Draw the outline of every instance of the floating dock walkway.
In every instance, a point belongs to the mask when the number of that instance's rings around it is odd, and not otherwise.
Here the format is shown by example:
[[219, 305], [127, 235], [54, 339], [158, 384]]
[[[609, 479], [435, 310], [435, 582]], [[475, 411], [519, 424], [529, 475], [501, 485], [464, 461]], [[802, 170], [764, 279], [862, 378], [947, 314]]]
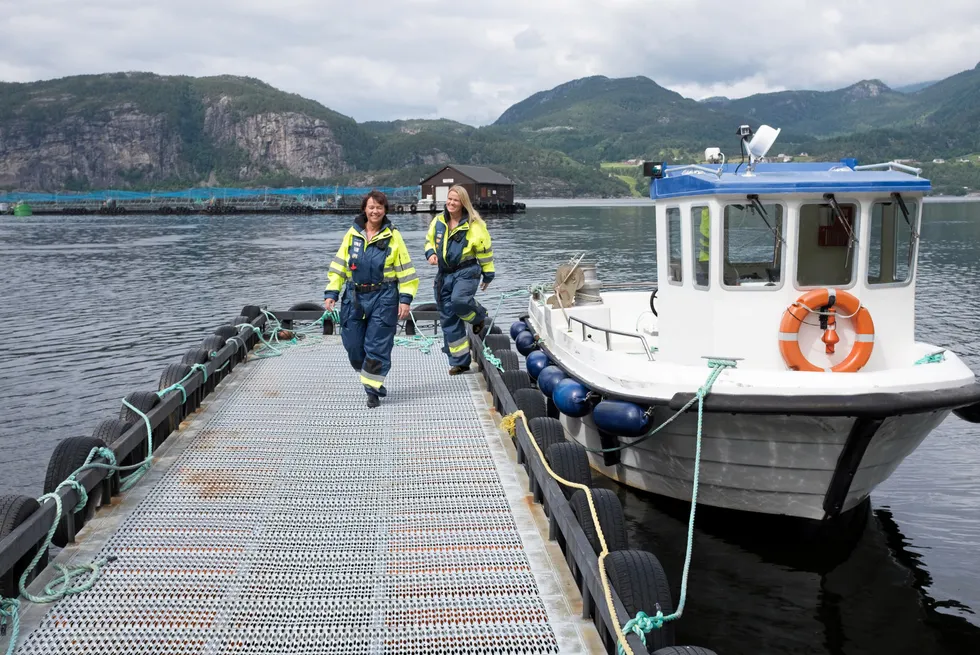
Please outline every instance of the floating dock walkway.
[[[544, 470], [519, 419], [513, 440], [500, 426], [501, 412], [516, 409], [497, 368], [487, 367], [480, 340], [471, 340], [483, 371], [449, 378], [440, 348], [395, 347], [388, 396], [377, 410], [366, 409], [364, 391], [328, 318], [288, 346], [259, 343], [300, 321], [317, 317], [317, 311], [262, 312], [245, 327], [246, 311], [162, 375], [159, 392], [128, 395], [122, 414], [129, 422], [105, 421], [96, 431], [125, 470], [123, 481], [108, 467], [85, 468], [74, 476], [78, 483], [50, 488], [52, 470], [74, 471], [92, 458], [93, 438], [79, 438], [53, 454], [45, 491], [60, 497], [65, 511], [53, 541], [64, 546], [54, 564], [80, 568], [71, 593], [51, 581], [62, 574], [41, 557], [40, 574], [26, 589], [46, 602], [5, 601], [0, 651], [23, 655], [143, 653], [151, 654], [344, 653], [614, 653], [618, 639], [602, 594], [595, 554], [554, 479], [533, 479]], [[17, 594], [17, 581], [51, 528], [57, 511], [51, 497], [18, 513], [9, 496], [0, 501], [0, 578], [6, 598]], [[145, 458], [147, 427], [153, 428], [152, 465], [131, 486], [125, 477]], [[610, 597], [622, 624], [633, 615], [613, 591]], [[650, 652], [632, 631], [626, 649], [635, 655]], [[259, 336], [269, 317], [275, 331]], [[550, 510], [547, 518], [530, 493]]]

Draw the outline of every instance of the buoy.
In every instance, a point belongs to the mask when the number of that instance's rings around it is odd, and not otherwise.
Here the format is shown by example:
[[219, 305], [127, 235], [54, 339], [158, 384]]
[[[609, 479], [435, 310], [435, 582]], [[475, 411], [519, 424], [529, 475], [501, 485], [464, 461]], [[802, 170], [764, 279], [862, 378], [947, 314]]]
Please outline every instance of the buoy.
[[587, 399], [589, 391], [586, 387], [573, 378], [567, 377], [558, 381], [552, 394], [553, 402], [560, 412], [568, 416], [579, 418], [586, 416], [591, 410], [591, 406]]
[[516, 341], [517, 336], [522, 332], [528, 330], [526, 323], [522, 321], [514, 321], [510, 327], [510, 337]]
[[531, 379], [537, 379], [542, 370], [551, 364], [551, 362], [547, 354], [540, 350], [536, 350], [527, 355], [526, 360], [526, 369]]
[[592, 409], [592, 420], [599, 429], [614, 435], [630, 437], [641, 436], [648, 430], [649, 419], [645, 414], [644, 408], [634, 403], [616, 400], [603, 400]]
[[562, 369], [555, 365], [549, 365], [542, 370], [539, 374], [537, 380], [538, 389], [546, 396], [551, 397], [558, 382], [568, 377]]
[[519, 352], [526, 357], [534, 350], [536, 349], [536, 345], [534, 337], [530, 331], [524, 330], [515, 337], [515, 344], [518, 351]]

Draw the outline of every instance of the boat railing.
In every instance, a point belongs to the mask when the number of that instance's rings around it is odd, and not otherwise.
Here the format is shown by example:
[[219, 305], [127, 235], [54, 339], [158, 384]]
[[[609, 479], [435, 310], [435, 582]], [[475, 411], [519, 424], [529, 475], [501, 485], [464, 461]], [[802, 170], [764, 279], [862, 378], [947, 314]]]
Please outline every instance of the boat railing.
[[856, 171], [875, 170], [885, 168], [909, 173], [913, 173], [917, 176], [921, 174], [922, 170], [923, 169], [910, 166], [893, 161], [880, 163], [856, 166], [852, 169]]
[[641, 334], [625, 332], [608, 328], [597, 326], [578, 317], [570, 316], [568, 319], [569, 331], [571, 331], [572, 323], [576, 322], [580, 324], [582, 329], [582, 340], [587, 341], [587, 328], [605, 333], [605, 343], [607, 351], [612, 351], [611, 336], [615, 335], [639, 339], [643, 345], [645, 354], [650, 361], [654, 360], [652, 352], [645, 337]]
[[686, 165], [678, 166], [669, 168], [664, 171], [664, 176], [668, 177], [675, 173], [683, 173], [689, 171], [694, 171], [706, 173], [722, 177], [723, 167], [715, 169], [696, 164], [688, 164]]

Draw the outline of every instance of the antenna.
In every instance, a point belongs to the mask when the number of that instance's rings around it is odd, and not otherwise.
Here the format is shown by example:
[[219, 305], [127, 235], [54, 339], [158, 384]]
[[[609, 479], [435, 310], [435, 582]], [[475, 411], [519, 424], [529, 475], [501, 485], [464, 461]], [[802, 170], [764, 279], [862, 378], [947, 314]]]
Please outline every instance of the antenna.
[[759, 126], [752, 138], [747, 144], [747, 148], [750, 159], [748, 170], [753, 171], [754, 167], [758, 160], [764, 157], [775, 141], [781, 130], [763, 124]]

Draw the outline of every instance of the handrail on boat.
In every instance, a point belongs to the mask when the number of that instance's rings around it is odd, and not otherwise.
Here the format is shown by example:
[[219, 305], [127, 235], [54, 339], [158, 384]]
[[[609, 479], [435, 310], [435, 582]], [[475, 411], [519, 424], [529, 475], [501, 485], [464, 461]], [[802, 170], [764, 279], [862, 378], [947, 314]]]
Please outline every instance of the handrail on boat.
[[571, 323], [574, 321], [580, 323], [582, 327], [582, 340], [586, 341], [586, 328], [604, 332], [606, 336], [606, 351], [612, 351], [610, 335], [614, 334], [632, 338], [638, 338], [644, 346], [644, 351], [649, 361], [655, 361], [652, 352], [644, 336], [636, 333], [630, 333], [602, 327], [592, 324], [578, 317], [568, 316], [569, 330], [571, 330]]
[[672, 173], [676, 172], [680, 173], [689, 170], [693, 170], [713, 174], [720, 178], [723, 172], [723, 167], [719, 167], [718, 169], [709, 168], [698, 164], [689, 164], [665, 169], [664, 173], [664, 177], [668, 177]]
[[894, 161], [889, 162], [883, 162], [876, 164], [872, 164], [855, 166], [853, 170], [857, 171], [870, 170], [874, 170], [882, 168], [888, 168], [891, 170], [897, 170], [902, 172], [913, 173], [917, 175], [921, 175], [922, 169], [902, 164]]

